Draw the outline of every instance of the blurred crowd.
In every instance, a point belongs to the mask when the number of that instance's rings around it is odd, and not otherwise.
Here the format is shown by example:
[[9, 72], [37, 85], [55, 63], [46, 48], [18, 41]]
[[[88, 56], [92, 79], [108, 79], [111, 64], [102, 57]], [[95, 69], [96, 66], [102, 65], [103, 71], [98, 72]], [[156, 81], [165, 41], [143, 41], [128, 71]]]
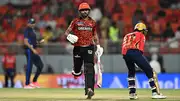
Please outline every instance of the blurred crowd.
[[[35, 28], [38, 38], [43, 38], [47, 41], [45, 43], [59, 42], [60, 43], [66, 42], [66, 39], [63, 34], [73, 18], [78, 16], [78, 9], [77, 11], [78, 5], [82, 2], [88, 2], [91, 6], [91, 11], [90, 16], [97, 22], [98, 26], [97, 27], [101, 45], [104, 47], [105, 52], [107, 52], [109, 46], [120, 46], [119, 42], [121, 42], [122, 37], [126, 34], [133, 31], [133, 28], [136, 23], [141, 21], [145, 23], [148, 27], [149, 33], [146, 40], [153, 41], [167, 41], [174, 38], [179, 39], [180, 37], [180, 18], [179, 20], [180, 12], [180, 0], [29, 0], [32, 1], [28, 5], [14, 4], [11, 3], [0, 5], [0, 43], [17, 43], [21, 44], [23, 41], [23, 36], [25, 27], [27, 23], [27, 19], [33, 17], [37, 20], [37, 25]], [[113, 50], [113, 48], [110, 49]]]

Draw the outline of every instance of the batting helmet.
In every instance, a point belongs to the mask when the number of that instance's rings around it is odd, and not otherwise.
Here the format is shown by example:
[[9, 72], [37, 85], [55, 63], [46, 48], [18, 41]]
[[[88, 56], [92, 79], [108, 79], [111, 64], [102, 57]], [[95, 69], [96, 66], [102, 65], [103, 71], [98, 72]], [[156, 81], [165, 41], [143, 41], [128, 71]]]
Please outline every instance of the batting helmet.
[[138, 31], [147, 30], [146, 25], [144, 23], [140, 22], [141, 23], [137, 23], [134, 28], [134, 30], [140, 30]]
[[140, 31], [146, 35], [148, 31], [146, 25], [144, 23], [140, 22], [141, 23], [137, 23], [134, 28], [135, 32], [136, 30], [139, 31]]
[[90, 10], [91, 9], [88, 3], [81, 3], [79, 6], [78, 10], [89, 9]]

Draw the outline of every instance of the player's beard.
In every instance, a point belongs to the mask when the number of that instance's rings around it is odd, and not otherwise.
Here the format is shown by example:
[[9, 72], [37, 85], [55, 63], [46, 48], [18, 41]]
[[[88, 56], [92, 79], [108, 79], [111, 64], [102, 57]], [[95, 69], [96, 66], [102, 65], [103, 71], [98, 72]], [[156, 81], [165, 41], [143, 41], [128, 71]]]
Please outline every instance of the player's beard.
[[83, 12], [85, 13], [81, 13], [81, 17], [83, 18], [87, 18], [89, 16], [89, 12]]

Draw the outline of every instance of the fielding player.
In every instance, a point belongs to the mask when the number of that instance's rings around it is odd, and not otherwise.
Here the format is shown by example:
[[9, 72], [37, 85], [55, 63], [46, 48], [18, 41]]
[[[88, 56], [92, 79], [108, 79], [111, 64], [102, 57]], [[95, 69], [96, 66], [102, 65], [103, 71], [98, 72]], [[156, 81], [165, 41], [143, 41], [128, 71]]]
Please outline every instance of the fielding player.
[[[96, 23], [90, 16], [89, 18], [90, 8], [89, 4], [85, 3], [81, 3], [78, 8], [80, 17], [74, 19], [69, 26], [65, 33], [66, 37], [67, 35], [67, 40], [73, 44], [74, 45], [73, 54], [74, 67], [73, 68], [72, 75], [76, 78], [82, 74], [82, 69], [81, 69], [83, 62], [84, 64], [85, 83], [85, 95], [87, 95], [87, 99], [91, 99], [91, 98], [94, 94], [95, 75], [94, 64], [95, 45], [97, 45], [97, 48], [96, 53], [99, 54], [101, 53], [101, 48], [99, 44], [99, 40], [97, 34], [96, 27]], [[72, 32], [74, 34], [69, 34]]]
[[12, 89], [14, 86], [14, 80], [16, 73], [16, 58], [14, 54], [12, 54], [14, 53], [8, 50], [4, 55], [2, 59], [2, 62], [3, 66], [2, 66], [4, 70], [5, 76], [4, 74], [5, 78], [5, 87], [8, 87], [9, 84], [7, 83], [9, 83], [8, 80], [10, 77], [11, 85]]
[[145, 24], [143, 23], [137, 23], [134, 28], [134, 32], [128, 34], [124, 36], [122, 47], [122, 51], [123, 57], [128, 68], [128, 83], [130, 91], [129, 90], [129, 95], [130, 99], [136, 99], [138, 98], [136, 93], [135, 80], [135, 64], [137, 64], [145, 73], [149, 80], [149, 83], [152, 90], [152, 98], [157, 99], [162, 99], [167, 97], [159, 93], [158, 82], [156, 81], [157, 79], [158, 78], [154, 76], [153, 70], [149, 64], [147, 60], [143, 55], [144, 49], [145, 40], [145, 36], [147, 33], [147, 29]]
[[[36, 38], [36, 34], [34, 30], [35, 23], [35, 19], [33, 18], [29, 19], [28, 22], [27, 27], [24, 34], [24, 41], [25, 49], [25, 53], [27, 60], [26, 75], [25, 87], [23, 88], [38, 88], [40, 87], [38, 83], [37, 84], [37, 80], [42, 70], [43, 66], [42, 60], [41, 59], [39, 55], [38, 54], [37, 49], [36, 51], [37, 45], [38, 43]], [[32, 83], [30, 83], [30, 79], [33, 63], [37, 68], [37, 72], [36, 72]], [[43, 42], [43, 40], [40, 41]]]

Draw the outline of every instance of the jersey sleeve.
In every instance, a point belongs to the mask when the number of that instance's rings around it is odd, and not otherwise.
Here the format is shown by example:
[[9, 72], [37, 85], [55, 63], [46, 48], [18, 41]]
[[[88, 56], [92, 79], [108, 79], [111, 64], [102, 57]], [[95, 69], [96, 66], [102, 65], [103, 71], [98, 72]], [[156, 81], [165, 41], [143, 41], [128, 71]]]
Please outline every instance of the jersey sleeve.
[[28, 38], [29, 36], [28, 37], [28, 32], [29, 32], [27, 28], [24, 33], [24, 38]]
[[65, 32], [66, 36], [67, 35], [74, 30], [76, 21], [76, 19], [75, 19], [72, 21], [71, 22], [69, 26]]

